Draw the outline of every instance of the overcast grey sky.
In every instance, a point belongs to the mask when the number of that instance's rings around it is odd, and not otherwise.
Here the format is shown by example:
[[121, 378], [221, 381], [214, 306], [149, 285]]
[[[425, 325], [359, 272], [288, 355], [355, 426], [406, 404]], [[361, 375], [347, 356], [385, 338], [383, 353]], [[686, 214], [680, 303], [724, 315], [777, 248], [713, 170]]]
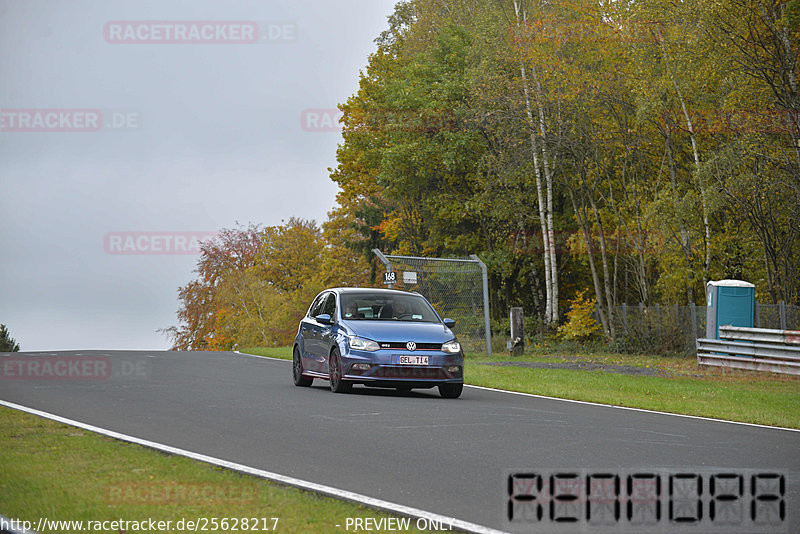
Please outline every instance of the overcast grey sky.
[[168, 348], [168, 342], [156, 329], [176, 324], [177, 288], [191, 280], [197, 257], [190, 246], [194, 237], [239, 223], [278, 224], [292, 215], [322, 221], [335, 202], [336, 187], [328, 176], [341, 135], [330, 126], [336, 107], [358, 89], [358, 76], [393, 10], [395, 0], [177, 1], [88, 1], [0, 0], [0, 323], [5, 323], [23, 350]]

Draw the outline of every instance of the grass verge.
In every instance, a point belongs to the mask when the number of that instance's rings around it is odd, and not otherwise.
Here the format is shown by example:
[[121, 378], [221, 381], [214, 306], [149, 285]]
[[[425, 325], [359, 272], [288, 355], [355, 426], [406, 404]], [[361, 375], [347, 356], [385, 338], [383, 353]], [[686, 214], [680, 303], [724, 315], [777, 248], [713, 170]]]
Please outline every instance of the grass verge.
[[[751, 423], [800, 429], [800, 377], [702, 366], [698, 366], [695, 358], [682, 356], [659, 356], [639, 354], [620, 354], [597, 351], [582, 354], [549, 351], [547, 347], [533, 346], [522, 356], [512, 357], [505, 353], [496, 354], [491, 358], [477, 354], [468, 354], [464, 382], [474, 385], [561, 398]], [[637, 367], [651, 371], [658, 376], [630, 375], [593, 370], [571, 369], [535, 369], [520, 367], [482, 365], [481, 362], [518, 362], [522, 361], [570, 365], [584, 363]], [[291, 360], [291, 347], [240, 349], [247, 353]]]
[[[0, 513], [12, 519], [31, 521], [34, 527], [40, 518], [67, 521], [172, 521], [172, 528], [157, 531], [168, 532], [190, 531], [190, 528], [177, 529], [178, 521], [206, 521], [207, 532], [271, 532], [278, 518], [276, 532], [342, 532], [347, 518], [381, 518], [390, 516], [366, 507], [283, 486], [178, 456], [173, 456], [113, 439], [5, 407], [0, 408]], [[47, 528], [44, 532], [75, 532], [80, 530], [73, 528]], [[114, 531], [134, 533], [153, 530], [127, 527]], [[222, 518], [240, 518], [236, 529], [232, 519], [223, 526]], [[214, 528], [210, 518], [218, 518], [219, 528]], [[248, 528], [244, 528], [241, 518], [248, 518]], [[109, 532], [112, 528], [94, 529]]]
[[634, 376], [598, 371], [559, 369], [534, 369], [514, 367], [493, 367], [473, 363], [465, 368], [465, 380], [469, 384], [541, 395], [682, 414], [793, 428], [800, 428], [800, 383], [796, 382], [745, 379], [740, 381], [716, 381], [703, 378], [647, 376]]
[[292, 349], [291, 345], [286, 347], [262, 347], [238, 349], [243, 353], [274, 358], [292, 360]]

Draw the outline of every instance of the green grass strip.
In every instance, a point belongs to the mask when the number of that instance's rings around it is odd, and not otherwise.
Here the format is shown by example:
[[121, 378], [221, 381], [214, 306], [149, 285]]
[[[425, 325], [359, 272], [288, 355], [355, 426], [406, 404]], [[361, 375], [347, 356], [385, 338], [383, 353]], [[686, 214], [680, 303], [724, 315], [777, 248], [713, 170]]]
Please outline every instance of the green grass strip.
[[[206, 521], [207, 532], [271, 532], [277, 518], [276, 533], [343, 532], [347, 518], [379, 519], [392, 517], [363, 506], [280, 485], [182, 457], [165, 454], [137, 445], [122, 442], [77, 428], [0, 406], [0, 513], [9, 518], [31, 521], [35, 527], [40, 517], [64, 521], [144, 521], [150, 519], [172, 522], [173, 528], [161, 532], [189, 531], [176, 529], [179, 520]], [[231, 519], [223, 529], [222, 518], [238, 519], [238, 531]], [[73, 529], [51, 529], [45, 532], [77, 532]], [[210, 518], [217, 518], [219, 528], [212, 528]], [[248, 518], [248, 528], [244, 530], [242, 518]], [[128, 534], [138, 531], [128, 528]]]
[[633, 376], [597, 371], [557, 369], [535, 369], [512, 367], [501, 367], [474, 364], [465, 366], [465, 379], [467, 383], [481, 386], [561, 398], [689, 415], [800, 429], [800, 389], [797, 382], [760, 380], [741, 382], [728, 382], [685, 377]]

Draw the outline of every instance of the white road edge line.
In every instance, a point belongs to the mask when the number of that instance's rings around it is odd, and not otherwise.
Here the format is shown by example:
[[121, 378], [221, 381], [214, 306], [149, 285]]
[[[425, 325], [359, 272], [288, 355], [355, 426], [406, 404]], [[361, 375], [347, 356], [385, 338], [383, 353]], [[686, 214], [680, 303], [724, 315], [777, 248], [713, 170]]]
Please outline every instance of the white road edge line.
[[[761, 428], [794, 432], [800, 432], [800, 429], [774, 426], [728, 420], [699, 416], [658, 411], [639, 408], [620, 406], [587, 401], [568, 399], [514, 391], [467, 384], [465, 382], [464, 387], [510, 394], [572, 403], [634, 411], [708, 421], [714, 422], [725, 423]], [[292, 362], [291, 360], [247, 354], [234, 351], [237, 355], [261, 358], [266, 358], [278, 361]]]
[[388, 512], [417, 519], [421, 518], [444, 525], [449, 525], [454, 529], [481, 534], [504, 534], [503, 531], [411, 507], [390, 502], [360, 494], [255, 468], [194, 452], [120, 433], [7, 401], [0, 399], [0, 405], [103, 435], [119, 440], [139, 445], [171, 454], [182, 456], [269, 480], [281, 484], [357, 503]]
[[267, 356], [255, 355], [247, 353], [243, 353], [235, 349], [234, 353], [241, 356], [251, 357], [256, 358], [263, 359], [267, 359], [277, 361], [286, 362], [290, 362], [293, 360], [287, 360], [287, 359], [271, 357]]

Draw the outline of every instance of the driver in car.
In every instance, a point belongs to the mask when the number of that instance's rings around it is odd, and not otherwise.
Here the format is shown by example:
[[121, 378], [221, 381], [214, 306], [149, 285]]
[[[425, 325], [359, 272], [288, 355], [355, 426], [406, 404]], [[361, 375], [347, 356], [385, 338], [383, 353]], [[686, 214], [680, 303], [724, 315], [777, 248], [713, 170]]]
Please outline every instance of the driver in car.
[[394, 303], [394, 317], [398, 319], [408, 318], [411, 314], [411, 311], [406, 302], [399, 300]]

